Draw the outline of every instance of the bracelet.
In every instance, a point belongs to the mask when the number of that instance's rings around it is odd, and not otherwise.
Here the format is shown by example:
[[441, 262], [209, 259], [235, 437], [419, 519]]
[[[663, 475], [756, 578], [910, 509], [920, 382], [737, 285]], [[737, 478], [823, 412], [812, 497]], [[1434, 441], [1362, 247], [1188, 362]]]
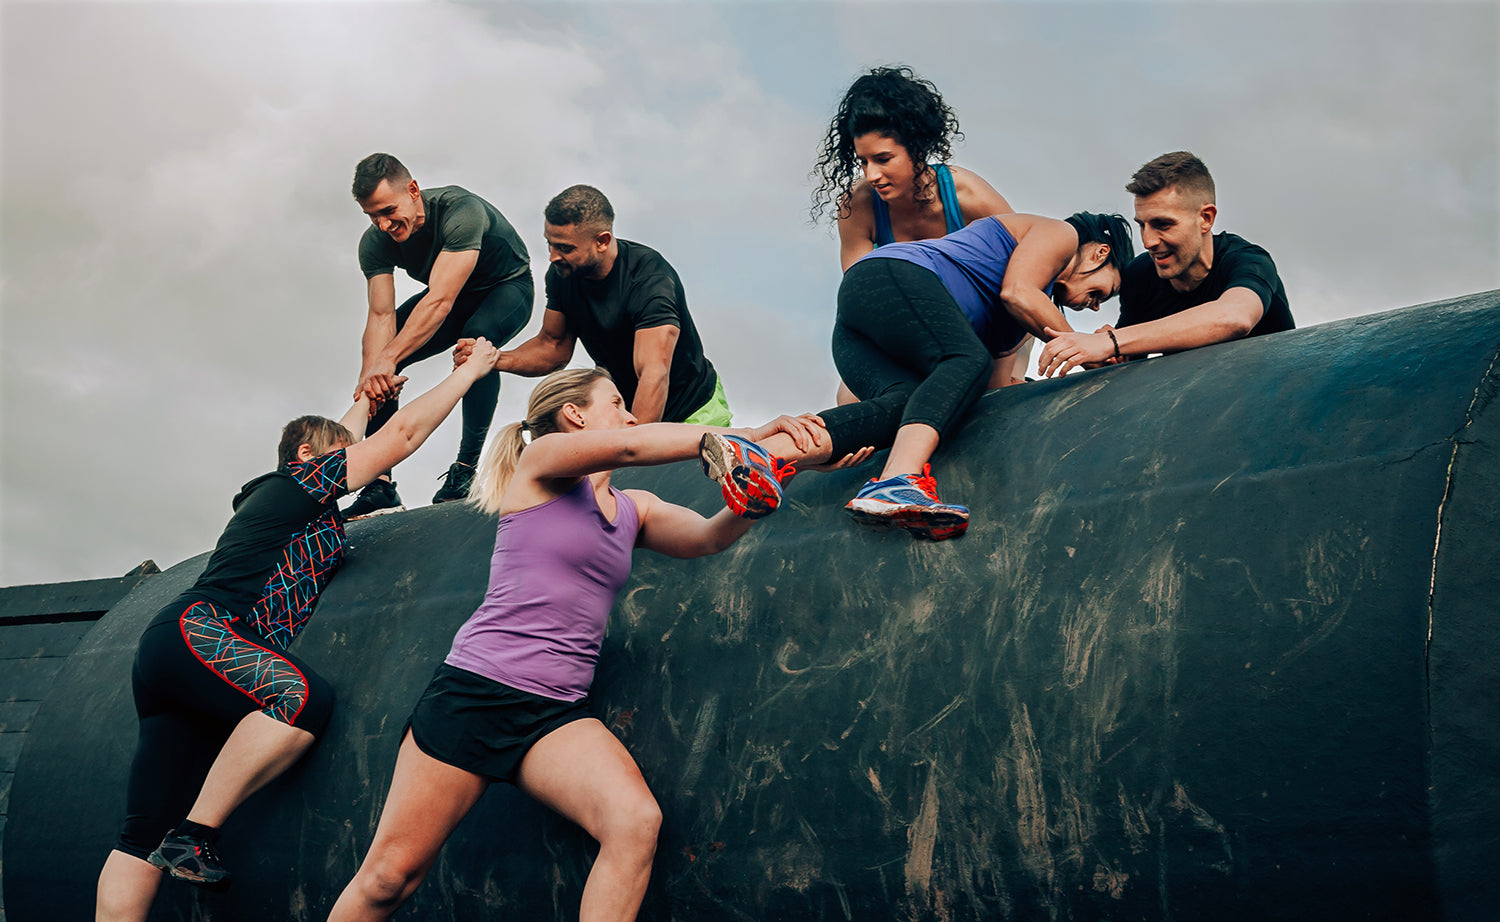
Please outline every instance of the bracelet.
[[1105, 330], [1113, 344], [1114, 350], [1114, 358], [1118, 359], [1122, 357], [1119, 348], [1118, 341], [1113, 330]]

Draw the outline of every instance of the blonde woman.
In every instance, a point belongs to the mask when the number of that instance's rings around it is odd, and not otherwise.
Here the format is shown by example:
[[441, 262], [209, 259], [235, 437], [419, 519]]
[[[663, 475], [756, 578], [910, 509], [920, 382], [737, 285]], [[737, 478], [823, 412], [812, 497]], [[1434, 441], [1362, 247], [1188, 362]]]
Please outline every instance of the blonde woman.
[[[330, 922], [386, 919], [411, 895], [431, 868], [448, 836], [493, 781], [509, 782], [580, 826], [601, 845], [581, 897], [581, 922], [635, 919], [650, 876], [661, 812], [633, 759], [616, 737], [590, 712], [588, 695], [608, 613], [629, 575], [632, 549], [642, 547], [682, 559], [722, 552], [749, 529], [750, 519], [774, 510], [782, 481], [793, 472], [747, 441], [782, 432], [806, 452], [821, 435], [817, 417], [782, 417], [755, 430], [729, 430], [675, 423], [638, 424], [603, 369], [566, 369], [544, 379], [532, 393], [526, 419], [499, 432], [481, 463], [470, 497], [479, 508], [499, 516], [488, 591], [482, 604], [458, 632], [449, 654], [417, 704], [399, 750], [391, 786], [369, 853], [334, 907]], [[739, 513], [724, 509], [709, 519], [642, 490], [616, 490], [610, 483], [612, 468], [669, 463], [694, 458], [699, 452]]]

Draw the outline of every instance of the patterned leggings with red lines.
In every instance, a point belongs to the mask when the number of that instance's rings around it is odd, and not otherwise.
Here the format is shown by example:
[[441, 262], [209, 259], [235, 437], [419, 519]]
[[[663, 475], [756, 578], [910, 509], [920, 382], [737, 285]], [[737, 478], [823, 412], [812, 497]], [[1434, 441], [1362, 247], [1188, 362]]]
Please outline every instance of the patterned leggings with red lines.
[[334, 696], [330, 685], [295, 657], [274, 646], [242, 621], [233, 620], [208, 601], [186, 598], [174, 602], [157, 615], [141, 637], [131, 679], [140, 728], [127, 791], [127, 818], [116, 848], [144, 860], [173, 826], [184, 819], [225, 739], [242, 718], [256, 711], [319, 736], [329, 720]]

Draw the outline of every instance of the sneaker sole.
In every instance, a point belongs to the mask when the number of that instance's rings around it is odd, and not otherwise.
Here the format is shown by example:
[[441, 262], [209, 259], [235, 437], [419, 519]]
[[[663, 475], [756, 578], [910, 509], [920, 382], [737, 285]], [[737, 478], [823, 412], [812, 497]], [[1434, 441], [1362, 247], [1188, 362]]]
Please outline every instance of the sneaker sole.
[[231, 878], [227, 876], [216, 880], [212, 880], [186, 872], [172, 866], [170, 862], [157, 852], [153, 852], [148, 858], [148, 862], [175, 879], [216, 891], [223, 891], [229, 888]]
[[849, 515], [862, 525], [882, 529], [898, 527], [917, 537], [932, 540], [942, 540], [963, 534], [967, 530], [968, 518], [958, 513], [950, 512], [934, 512], [928, 507], [911, 505], [907, 506], [884, 504], [857, 505], [862, 501], [852, 500], [845, 507]]
[[[700, 442], [700, 458], [705, 475], [720, 484], [727, 505], [737, 515], [748, 518], [759, 518], [774, 512], [780, 503], [781, 487], [773, 478], [768, 478], [754, 467], [736, 462], [727, 442], [715, 437], [713, 433], [706, 433]], [[765, 507], [752, 509], [752, 504]]]
[[393, 506], [354, 516], [345, 516], [345, 522], [367, 519], [376, 516], [404, 511], [407, 509], [404, 505]]

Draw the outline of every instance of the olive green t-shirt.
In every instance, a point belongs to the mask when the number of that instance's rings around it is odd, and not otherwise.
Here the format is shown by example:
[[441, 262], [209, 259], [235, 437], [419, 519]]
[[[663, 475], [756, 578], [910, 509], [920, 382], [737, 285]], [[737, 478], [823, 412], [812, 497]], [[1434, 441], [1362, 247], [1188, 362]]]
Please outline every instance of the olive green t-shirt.
[[398, 266], [423, 285], [428, 284], [432, 267], [440, 253], [479, 250], [478, 262], [463, 287], [463, 291], [480, 291], [517, 276], [530, 268], [526, 248], [510, 223], [495, 207], [480, 197], [458, 186], [443, 186], [422, 190], [425, 218], [423, 225], [404, 242], [398, 243], [373, 225], [365, 230], [358, 247], [359, 263], [366, 278], [392, 273]]

